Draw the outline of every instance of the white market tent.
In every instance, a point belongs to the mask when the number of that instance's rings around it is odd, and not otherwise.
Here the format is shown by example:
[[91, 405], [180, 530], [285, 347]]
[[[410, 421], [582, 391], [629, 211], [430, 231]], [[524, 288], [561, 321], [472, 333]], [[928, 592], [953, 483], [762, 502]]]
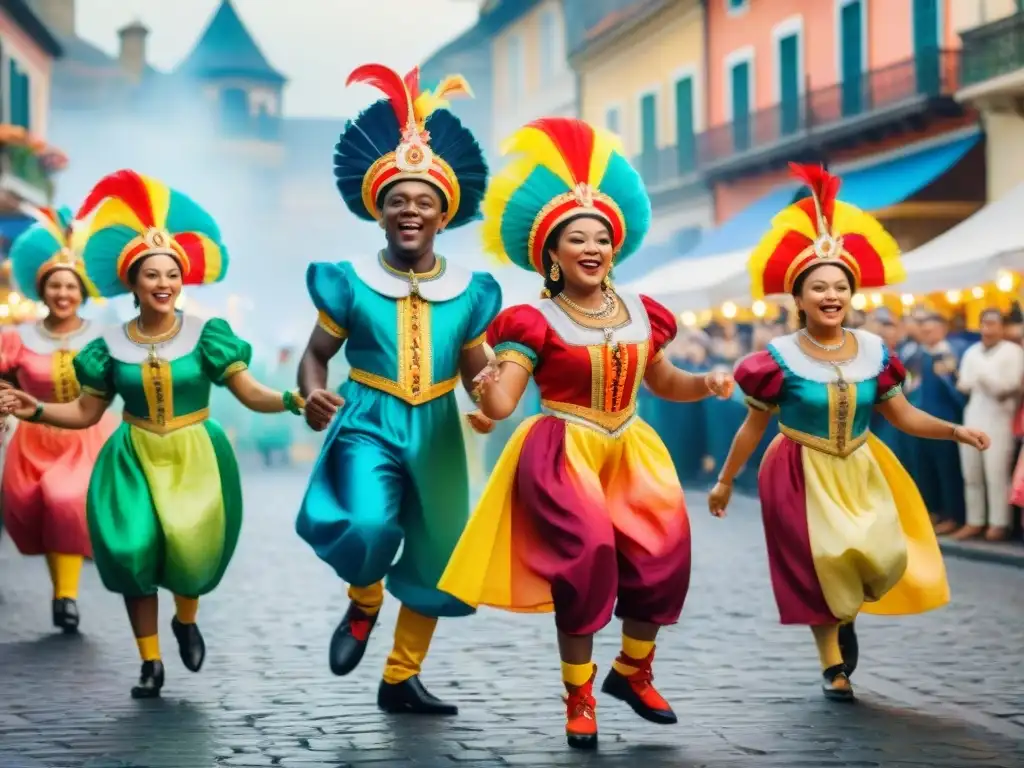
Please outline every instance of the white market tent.
[[988, 204], [959, 224], [925, 244], [903, 255], [908, 278], [901, 284], [901, 290], [918, 295], [958, 289], [994, 280], [999, 269], [1024, 273], [1024, 225], [1021, 220], [1024, 213], [1024, 184], [1020, 184], [1001, 199]]
[[632, 282], [625, 286], [630, 292], [648, 295], [669, 307], [675, 312], [701, 311], [728, 301], [742, 300], [749, 295], [749, 278], [747, 268], [749, 249], [727, 254], [673, 261]]

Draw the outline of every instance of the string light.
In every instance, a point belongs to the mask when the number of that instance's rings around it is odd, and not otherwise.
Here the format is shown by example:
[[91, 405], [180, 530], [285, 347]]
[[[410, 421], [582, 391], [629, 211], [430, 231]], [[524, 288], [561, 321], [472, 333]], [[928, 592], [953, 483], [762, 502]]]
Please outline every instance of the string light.
[[1014, 280], [1013, 274], [1004, 270], [997, 275], [996, 286], [998, 290], [1004, 293], [1008, 293], [1013, 290]]
[[984, 298], [985, 294], [984, 288], [980, 286], [975, 286], [971, 292], [974, 299], [980, 299]]
[[686, 311], [680, 314], [680, 319], [683, 324], [688, 327], [693, 327], [697, 322], [697, 317], [695, 313], [690, 311]]
[[726, 302], [722, 307], [722, 312], [723, 316], [727, 319], [732, 319], [736, 317], [738, 310], [736, 305], [732, 302]]
[[870, 299], [873, 306], [877, 307], [883, 304], [884, 299], [881, 293], [876, 292], [871, 294]]
[[864, 309], [867, 304], [867, 300], [865, 296], [861, 294], [855, 294], [851, 300], [851, 305], [854, 309], [859, 311]]
[[22, 297], [16, 292], [11, 291], [8, 296], [8, 304], [13, 307], [20, 303]]
[[961, 291], [957, 290], [951, 290], [946, 292], [946, 298], [948, 302], [952, 304], [956, 304], [960, 303], [962, 296]]
[[905, 307], [909, 307], [914, 305], [915, 301], [913, 294], [903, 294], [901, 297], [901, 302]]
[[767, 307], [764, 301], [758, 300], [753, 303], [752, 307], [752, 311], [755, 316], [759, 318], [764, 317], [767, 311]]

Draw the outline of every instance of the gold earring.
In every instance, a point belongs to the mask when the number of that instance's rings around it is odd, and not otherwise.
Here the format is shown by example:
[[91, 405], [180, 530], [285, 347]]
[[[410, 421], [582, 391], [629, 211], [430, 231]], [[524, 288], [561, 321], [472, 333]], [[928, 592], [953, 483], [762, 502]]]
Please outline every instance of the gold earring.
[[608, 291], [612, 290], [612, 282], [610, 277], [610, 273], [606, 274], [602, 281], [602, 283], [604, 290]]
[[549, 278], [552, 282], [556, 283], [560, 280], [561, 276], [561, 272], [559, 264], [557, 262], [553, 262], [549, 274]]

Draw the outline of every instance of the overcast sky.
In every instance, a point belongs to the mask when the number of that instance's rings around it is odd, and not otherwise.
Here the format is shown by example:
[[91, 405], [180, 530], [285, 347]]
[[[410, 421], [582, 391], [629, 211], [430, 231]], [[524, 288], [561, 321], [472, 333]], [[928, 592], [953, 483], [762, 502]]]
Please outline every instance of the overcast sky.
[[[298, 117], [350, 116], [376, 98], [365, 85], [346, 90], [343, 80], [356, 65], [372, 62], [387, 64], [404, 73], [475, 22], [479, 0], [233, 0], [236, 9], [271, 64], [290, 79], [285, 92], [285, 114]], [[77, 0], [77, 34], [114, 55], [118, 49], [117, 29], [137, 19], [149, 27], [148, 56], [151, 64], [162, 69], [172, 68], [187, 55], [217, 8], [221, 0]]]

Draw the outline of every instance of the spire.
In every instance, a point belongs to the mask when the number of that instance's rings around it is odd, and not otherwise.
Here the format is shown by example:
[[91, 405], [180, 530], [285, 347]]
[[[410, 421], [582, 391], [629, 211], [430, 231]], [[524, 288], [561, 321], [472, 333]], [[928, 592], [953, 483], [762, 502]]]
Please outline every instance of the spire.
[[182, 73], [205, 79], [224, 77], [236, 77], [259, 80], [280, 85], [286, 81], [285, 77], [271, 66], [240, 18], [231, 0], [223, 0], [195, 47], [179, 68]]

